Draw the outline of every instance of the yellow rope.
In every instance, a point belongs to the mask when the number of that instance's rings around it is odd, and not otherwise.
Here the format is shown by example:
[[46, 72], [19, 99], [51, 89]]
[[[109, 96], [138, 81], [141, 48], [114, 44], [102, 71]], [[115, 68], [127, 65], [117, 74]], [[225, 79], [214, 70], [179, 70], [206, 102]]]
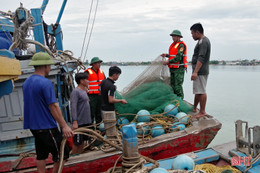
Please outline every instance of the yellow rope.
[[241, 171], [240, 171], [237, 169], [236, 169], [229, 165], [219, 167], [209, 163], [205, 163], [205, 164], [196, 165], [194, 170], [201, 170], [206, 172], [207, 173], [220, 173], [225, 170], [231, 170], [232, 172], [233, 173], [241, 173]]

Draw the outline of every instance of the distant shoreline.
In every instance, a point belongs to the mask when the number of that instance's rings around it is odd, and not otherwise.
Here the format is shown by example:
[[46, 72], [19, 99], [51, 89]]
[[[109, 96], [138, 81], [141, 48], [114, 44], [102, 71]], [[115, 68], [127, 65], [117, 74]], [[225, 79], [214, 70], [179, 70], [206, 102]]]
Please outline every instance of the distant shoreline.
[[[221, 66], [225, 65], [230, 66], [258, 66], [260, 65], [260, 61], [253, 61], [255, 60], [250, 61], [246, 60], [238, 61], [222, 61], [212, 60], [211, 62], [210, 60], [210, 65], [216, 65]], [[152, 62], [150, 61], [146, 61], [148, 62], [102, 62], [102, 66], [134, 66], [147, 66], [151, 64]], [[89, 65], [88, 63], [84, 63], [85, 65]], [[191, 65], [190, 61], [188, 64], [189, 65]]]

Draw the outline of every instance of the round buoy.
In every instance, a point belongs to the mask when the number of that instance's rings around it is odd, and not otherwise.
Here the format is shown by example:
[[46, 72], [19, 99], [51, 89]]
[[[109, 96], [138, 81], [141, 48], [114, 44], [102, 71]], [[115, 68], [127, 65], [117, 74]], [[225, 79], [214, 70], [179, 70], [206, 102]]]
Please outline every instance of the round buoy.
[[178, 118], [179, 122], [184, 123], [182, 124], [187, 124], [189, 122], [189, 118], [186, 113], [182, 112], [180, 112], [176, 114], [176, 118]]
[[172, 170], [193, 170], [195, 166], [195, 164], [192, 158], [184, 154], [182, 155], [180, 155], [176, 157], [173, 161], [172, 166]]
[[122, 117], [118, 119], [117, 122], [117, 126], [124, 125], [124, 124], [128, 124], [129, 122], [129, 121], [126, 117]]
[[137, 121], [140, 122], [150, 122], [150, 118], [151, 119], [149, 111], [143, 109], [143, 110], [138, 111], [137, 116], [138, 114], [137, 119]]
[[106, 131], [105, 130], [105, 127], [103, 121], [99, 126], [99, 130], [102, 132]]
[[172, 124], [174, 125], [171, 127], [171, 131], [173, 131], [184, 130], [186, 128], [184, 124], [181, 124], [180, 122], [176, 122]]
[[149, 172], [152, 173], [168, 173], [168, 171], [166, 169], [162, 168], [158, 167], [160, 168], [156, 168]]
[[157, 125], [153, 127], [152, 126], [151, 132], [151, 136], [154, 137], [159, 136], [165, 134], [165, 131], [162, 125]]
[[170, 115], [174, 115], [175, 116], [178, 112], [177, 106], [176, 108], [175, 105], [171, 104], [170, 104], [166, 106], [164, 110], [164, 112], [168, 112], [164, 114], [165, 116]]
[[[137, 127], [137, 133], [139, 135], [144, 135], [142, 134], [147, 135], [149, 132], [150, 126], [141, 126], [143, 127], [138, 127], [140, 128]], [[144, 123], [145, 122], [141, 122], [136, 124], [138, 125], [136, 126], [139, 126], [143, 125]]]

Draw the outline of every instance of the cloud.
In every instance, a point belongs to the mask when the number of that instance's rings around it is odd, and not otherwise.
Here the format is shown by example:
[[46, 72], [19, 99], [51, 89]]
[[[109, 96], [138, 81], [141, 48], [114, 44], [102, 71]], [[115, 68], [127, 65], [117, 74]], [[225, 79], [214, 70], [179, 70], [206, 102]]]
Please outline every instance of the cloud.
[[[87, 54], [88, 59], [94, 56], [101, 56], [105, 61], [114, 60], [131, 60], [142, 61], [151, 60], [163, 52], [167, 52], [168, 48], [172, 41], [169, 33], [174, 29], [180, 29], [183, 35], [183, 39], [186, 43], [188, 47], [188, 54], [189, 58], [192, 56], [194, 47], [196, 43], [191, 37], [189, 28], [193, 23], [200, 22], [204, 25], [205, 35], [209, 38], [212, 43], [212, 51], [211, 58], [216, 60], [219, 56], [223, 59], [230, 59], [247, 57], [248, 59], [259, 57], [258, 47], [260, 47], [260, 26], [259, 22], [260, 16], [260, 0], [250, 0], [246, 1], [242, 0], [219, 0], [211, 1], [199, 0], [195, 1], [189, 0], [176, 1], [168, 0], [139, 0], [134, 2], [131, 0], [117, 1], [119, 0], [99, 0], [97, 14], [92, 35]], [[61, 20], [61, 24], [64, 36], [64, 48], [72, 50], [77, 57], [80, 56], [91, 2], [90, 0], [66, 1], [68, 2]], [[48, 24], [55, 23], [62, 1], [50, 1], [44, 14], [44, 19]], [[42, 6], [40, 1], [24, 0], [24, 6], [30, 8]], [[15, 6], [19, 5], [16, 0], [9, 0], [4, 7], [4, 11], [9, 8], [14, 12]], [[97, 1], [93, 1], [93, 11]], [[92, 24], [93, 12], [89, 24]], [[88, 37], [90, 32], [88, 31]]]

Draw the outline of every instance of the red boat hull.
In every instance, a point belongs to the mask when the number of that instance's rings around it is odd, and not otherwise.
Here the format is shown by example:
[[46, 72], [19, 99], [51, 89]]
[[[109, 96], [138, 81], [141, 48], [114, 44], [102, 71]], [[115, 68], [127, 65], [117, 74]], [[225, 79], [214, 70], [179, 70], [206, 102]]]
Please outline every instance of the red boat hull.
[[[211, 117], [201, 121], [194, 122], [194, 125], [182, 131], [166, 134], [152, 139], [148, 142], [144, 144], [140, 145], [139, 150], [140, 154], [151, 158], [157, 160], [172, 157], [180, 154], [198, 150], [206, 148], [213, 139], [221, 127], [221, 123]], [[69, 172], [67, 173], [76, 172], [103, 172], [111, 168], [122, 153], [118, 151], [108, 153], [104, 153], [101, 151], [93, 151], [90, 152], [71, 157], [66, 163], [63, 169], [63, 172]], [[35, 157], [31, 157], [27, 158], [24, 158], [17, 167], [15, 171], [19, 170], [19, 172], [36, 172], [35, 164], [36, 162]], [[0, 172], [12, 171], [12, 161], [8, 161], [6, 162], [0, 162]], [[49, 165], [48, 172], [52, 172], [52, 165]], [[51, 159], [49, 157], [48, 163], [51, 163]]]

